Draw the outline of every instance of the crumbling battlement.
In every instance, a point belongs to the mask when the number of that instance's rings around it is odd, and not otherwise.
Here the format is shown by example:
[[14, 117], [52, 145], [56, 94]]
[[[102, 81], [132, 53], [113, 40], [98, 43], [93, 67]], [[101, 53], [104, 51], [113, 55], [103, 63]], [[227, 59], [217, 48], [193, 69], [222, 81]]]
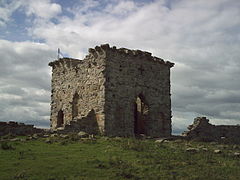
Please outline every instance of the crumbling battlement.
[[11, 121], [9, 122], [0, 122], [0, 136], [3, 136], [8, 134], [17, 135], [31, 135], [36, 133], [40, 133], [44, 131], [45, 130], [35, 128], [34, 125], [27, 125], [23, 123], [20, 123]]
[[[89, 48], [89, 53], [83, 60], [79, 60], [68, 58], [64, 58], [48, 63], [52, 68], [52, 84], [51, 107], [51, 128], [54, 130], [60, 128], [71, 129], [73, 132], [73, 125], [76, 130], [86, 129], [92, 132], [96, 130], [106, 135], [113, 136], [133, 136], [137, 134], [144, 134], [157, 137], [162, 136], [169, 136], [171, 133], [171, 118], [170, 69], [175, 64], [153, 56], [148, 52], [123, 48], [111, 47], [107, 44]], [[89, 127], [94, 125], [95, 127]]]
[[[121, 48], [117, 49], [115, 46], [111, 47], [110, 48], [109, 44], [102, 44], [104, 45], [97, 46], [94, 48], [89, 48], [88, 52], [90, 53], [83, 59], [86, 61], [93, 59], [91, 58], [98, 59], [103, 58], [107, 56], [107, 53], [120, 53], [123, 55], [130, 57], [138, 57], [136, 58], [141, 59], [143, 58], [144, 60], [153, 61], [158, 63], [163, 64], [167, 66], [171, 67], [175, 66], [173, 65], [175, 64], [168, 61], [165, 61], [162, 59], [154, 56], [149, 52], [138, 50], [132, 50], [125, 48]], [[49, 63], [49, 66], [55, 66], [60, 65], [66, 63], [66, 66], [69, 67], [74, 67], [85, 62], [81, 61], [78, 60], [80, 59], [66, 58], [62, 58], [60, 59]]]
[[173, 67], [174, 63], [168, 62], [170, 61], [165, 61], [162, 59], [157, 57], [153, 57], [150, 52], [143, 51], [139, 50], [132, 50], [124, 48], [120, 48], [118, 49], [114, 46], [111, 48], [108, 44], [104, 44], [104, 45], [94, 47], [96, 48], [94, 49], [90, 48], [89, 50], [89, 54], [90, 56], [94, 56], [94, 58], [102, 57], [106, 56], [107, 53], [121, 53], [121, 54], [129, 57], [129, 58], [133, 57], [137, 57], [138, 59], [142, 59], [157, 62], [161, 64], [167, 65], [168, 66]]
[[214, 141], [219, 141], [224, 139], [224, 140], [229, 142], [240, 143], [240, 125], [213, 125], [209, 123], [209, 119], [208, 119], [205, 117], [197, 117], [196, 119], [195, 117], [193, 124], [188, 127], [188, 131], [184, 132], [183, 135], [184, 136], [190, 139], [196, 139]]

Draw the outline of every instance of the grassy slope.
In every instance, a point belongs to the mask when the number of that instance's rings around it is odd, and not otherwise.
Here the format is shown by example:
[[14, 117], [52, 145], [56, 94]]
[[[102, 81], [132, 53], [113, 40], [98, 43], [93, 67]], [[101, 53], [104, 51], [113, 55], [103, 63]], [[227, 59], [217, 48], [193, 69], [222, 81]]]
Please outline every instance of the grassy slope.
[[[240, 146], [211, 144], [207, 143], [201, 143], [181, 141], [180, 140], [162, 143], [156, 143], [152, 140], [137, 140], [126, 138], [106, 138], [102, 137], [94, 140], [77, 140], [73, 141], [69, 139], [61, 139], [55, 138], [56, 142], [50, 144], [46, 143], [44, 139], [33, 140], [24, 142], [6, 142], [15, 149], [9, 150], [4, 150], [0, 148], [0, 180], [11, 179], [47, 179], [51, 180], [72, 179], [155, 179], [235, 179], [240, 179], [240, 158], [232, 155], [235, 152], [240, 151]], [[200, 152], [191, 153], [185, 151], [187, 147], [198, 147]], [[213, 149], [221, 149], [223, 153], [219, 154], [213, 153]], [[203, 147], [208, 147], [207, 151], [202, 150]]]

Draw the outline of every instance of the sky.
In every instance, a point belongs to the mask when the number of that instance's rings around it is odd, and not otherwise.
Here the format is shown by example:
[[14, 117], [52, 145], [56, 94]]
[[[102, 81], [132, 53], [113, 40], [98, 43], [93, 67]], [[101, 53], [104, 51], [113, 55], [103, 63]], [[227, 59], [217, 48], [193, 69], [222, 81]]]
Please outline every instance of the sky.
[[51, 78], [51, 69], [47, 64], [57, 58], [57, 48], [61, 49], [65, 56], [82, 59], [88, 54], [88, 49], [98, 45], [108, 43], [112, 46], [122, 47], [152, 52], [153, 55], [175, 63], [175, 66], [171, 69], [172, 123], [174, 133], [179, 133], [185, 130], [195, 117], [202, 116], [207, 116], [212, 124], [240, 124], [240, 0], [234, 0], [110, 0], [0, 0], [0, 121], [13, 121], [22, 122], [40, 127], [49, 127], [50, 103], [51, 90], [50, 86]]

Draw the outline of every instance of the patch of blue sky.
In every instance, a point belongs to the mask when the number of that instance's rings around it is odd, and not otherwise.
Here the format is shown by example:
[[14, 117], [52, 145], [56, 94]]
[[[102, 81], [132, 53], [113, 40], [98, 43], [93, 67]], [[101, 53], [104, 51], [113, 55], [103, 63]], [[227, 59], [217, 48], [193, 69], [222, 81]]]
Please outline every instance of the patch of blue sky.
[[74, 6], [80, 2], [82, 2], [82, 0], [66, 0], [68, 1], [64, 0], [53, 0], [55, 1], [51, 1], [58, 4], [60, 4], [63, 9], [66, 8], [74, 7]]
[[5, 27], [2, 27], [0, 30], [0, 37], [3, 39], [13, 41], [20, 41], [31, 40], [31, 38], [28, 34], [28, 27], [29, 29], [32, 25], [32, 19], [30, 18], [27, 19], [25, 14], [20, 10], [17, 10], [12, 13], [10, 21], [7, 22]]
[[4, 5], [9, 4], [13, 1], [11, 0], [1, 0], [0, 2], [0, 6], [6, 6]]
[[[62, 14], [60, 15], [65, 16], [66, 16], [71, 19], [75, 18], [74, 17], [74, 15], [73, 11], [72, 13], [70, 9], [75, 6], [78, 1], [79, 0], [72, 0], [68, 1], [64, 0], [56, 0], [52, 2], [59, 4], [60, 5], [61, 5], [62, 10]], [[57, 24], [60, 22], [55, 18], [51, 21], [53, 21], [53, 23]]]
[[[60, 5], [61, 5], [62, 10], [62, 14], [60, 15], [65, 16], [66, 16], [71, 19], [73, 19], [75, 17], [74, 12], [71, 11], [71, 9], [75, 8], [75, 7], [80, 5], [83, 4], [84, 1], [80, 0], [71, 0], [65, 1], [67, 0], [53, 0], [55, 1], [51, 1]], [[54, 21], [56, 21], [55, 19]]]
[[51, 21], [52, 23], [56, 24], [56, 25], [60, 23], [59, 19], [57, 18], [52, 18]]
[[172, 8], [173, 3], [177, 2], [178, 1], [180, 0], [164, 0], [164, 6], [168, 8], [170, 11]]

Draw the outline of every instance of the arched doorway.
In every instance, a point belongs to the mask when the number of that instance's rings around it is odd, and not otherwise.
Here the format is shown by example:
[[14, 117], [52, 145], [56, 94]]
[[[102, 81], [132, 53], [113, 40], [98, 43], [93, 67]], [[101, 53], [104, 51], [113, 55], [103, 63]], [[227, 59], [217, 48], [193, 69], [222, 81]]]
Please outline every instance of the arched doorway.
[[64, 123], [64, 114], [62, 110], [61, 109], [58, 113], [57, 118], [57, 127], [62, 127]]
[[75, 93], [73, 97], [72, 108], [72, 117], [73, 119], [77, 117], [78, 115], [78, 107], [79, 97], [78, 93]]
[[135, 102], [134, 109], [134, 131], [135, 135], [144, 134], [146, 134], [146, 121], [148, 117], [149, 111], [149, 107], [145, 101], [143, 96], [141, 95], [139, 95], [136, 100]]

